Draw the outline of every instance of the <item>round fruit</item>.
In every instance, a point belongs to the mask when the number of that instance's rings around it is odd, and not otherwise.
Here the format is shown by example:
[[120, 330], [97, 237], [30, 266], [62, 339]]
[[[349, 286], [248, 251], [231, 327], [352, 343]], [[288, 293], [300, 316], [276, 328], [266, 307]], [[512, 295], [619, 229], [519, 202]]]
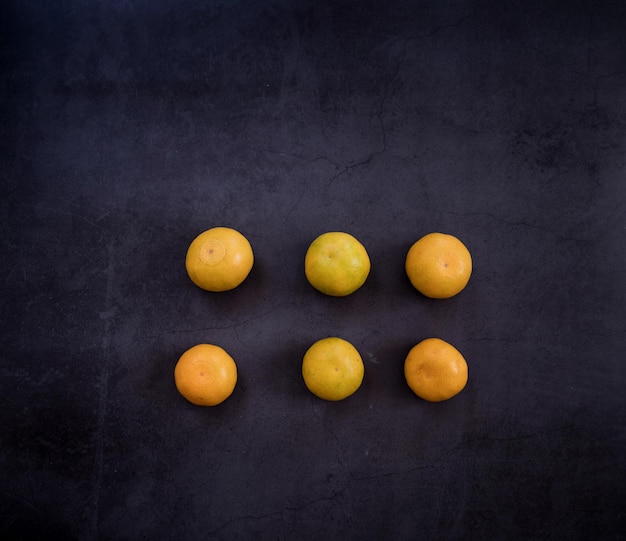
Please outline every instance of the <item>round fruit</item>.
[[178, 361], [174, 370], [175, 384], [181, 395], [193, 404], [201, 406], [214, 406], [224, 401], [233, 393], [237, 380], [237, 368], [234, 360], [225, 350], [218, 346], [210, 344], [199, 344], [185, 351]]
[[344, 232], [328, 232], [319, 236], [310, 244], [305, 257], [305, 272], [307, 279], [312, 286], [323, 293], [332, 296], [345, 296], [351, 294], [362, 286], [368, 277], [371, 266], [368, 254], [364, 246], [353, 236]]
[[449, 399], [463, 390], [467, 383], [468, 377], [468, 367], [466, 361], [460, 352], [452, 345], [438, 338], [428, 338], [413, 347], [407, 355], [404, 366], [404, 372], [407, 383], [413, 392], [420, 397], [428, 401], [437, 402]]
[[362, 383], [364, 375], [364, 366], [360, 354], [350, 342], [337, 337], [330, 337], [319, 340], [312, 345], [305, 354], [302, 365], [302, 373], [305, 384], [312, 393], [323, 400], [336, 401], [344, 399], [356, 392]]
[[215, 227], [200, 234], [192, 241], [187, 251], [185, 264], [188, 275], [197, 286], [208, 291], [219, 292], [230, 290], [235, 288], [243, 282], [252, 269], [254, 258], [250, 243], [242, 234], [232, 228], [222, 227]]
[[472, 271], [472, 259], [470, 253], [464, 244], [457, 238], [451, 235], [440, 233], [431, 233], [426, 235], [413, 244], [406, 255], [405, 270], [413, 286], [427, 297], [441, 299], [452, 297], [464, 289], [468, 282]]

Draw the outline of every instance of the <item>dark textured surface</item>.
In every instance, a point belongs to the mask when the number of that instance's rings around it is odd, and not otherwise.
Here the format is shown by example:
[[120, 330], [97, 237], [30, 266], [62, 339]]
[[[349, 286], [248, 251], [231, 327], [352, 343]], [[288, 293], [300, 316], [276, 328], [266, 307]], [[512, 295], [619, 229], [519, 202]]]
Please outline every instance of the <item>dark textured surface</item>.
[[[486, 0], [446, 2], [180, 1], [42, 2], [1, 2], [1, 200], [0, 529], [1, 538], [160, 539], [622, 539], [625, 531], [625, 315], [626, 9], [621, 2], [499, 2]], [[420, 235], [437, 230], [459, 235], [473, 253], [475, 270], [467, 289], [451, 300], [431, 301], [413, 291], [402, 269], [407, 249]], [[216, 224], [235, 227], [251, 240], [257, 259], [249, 279], [236, 291], [211, 295], [193, 286], [183, 270], [186, 247], [196, 234]], [[326, 230], [346, 230], [361, 239], [371, 255], [373, 270], [365, 286], [351, 297], [336, 300], [315, 292], [304, 279], [303, 257], [310, 240]], [[327, 403], [314, 398], [301, 383], [300, 362], [310, 343], [329, 334], [348, 338], [363, 355], [367, 371], [362, 389], [343, 403]], [[468, 388], [447, 403], [428, 404], [410, 393], [401, 366], [410, 347], [427, 336], [439, 336], [461, 349], [471, 367]], [[237, 360], [240, 380], [231, 399], [215, 409], [196, 408], [180, 397], [173, 384], [173, 367], [182, 351], [199, 342], [219, 343]]]

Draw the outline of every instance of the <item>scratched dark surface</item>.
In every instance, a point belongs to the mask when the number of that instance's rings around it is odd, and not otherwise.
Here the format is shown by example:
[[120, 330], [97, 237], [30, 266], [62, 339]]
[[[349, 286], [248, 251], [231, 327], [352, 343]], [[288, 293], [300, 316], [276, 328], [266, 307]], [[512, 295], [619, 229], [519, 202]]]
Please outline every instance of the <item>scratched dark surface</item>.
[[[0, 284], [2, 324], [0, 331], [0, 539], [133, 539], [624, 539], [625, 459], [626, 217], [626, 6], [619, 2], [499, 2], [486, 0], [446, 2], [180, 1], [43, 2], [10, 0], [1, 4]], [[185, 249], [198, 232], [216, 225], [234, 226], [250, 239], [256, 256], [254, 270], [241, 288], [225, 294], [204, 293], [191, 283], [184, 270]], [[431, 301], [414, 292], [403, 272], [404, 256], [414, 240], [433, 230], [460, 236], [474, 256], [474, 273], [467, 288], [453, 300]], [[340, 300], [317, 293], [305, 281], [302, 258], [311, 239], [329, 229], [349, 231], [365, 244], [373, 270], [363, 289]], [[429, 404], [414, 396], [403, 381], [402, 363], [412, 344], [435, 335], [459, 347], [469, 363], [468, 388], [447, 403]], [[359, 392], [341, 403], [325, 403], [307, 392], [300, 375], [301, 357], [313, 341], [333, 334], [350, 340], [363, 355], [367, 375]], [[196, 408], [177, 395], [172, 372], [180, 353], [199, 342], [219, 343], [238, 361], [239, 380], [233, 396], [216, 408]]]

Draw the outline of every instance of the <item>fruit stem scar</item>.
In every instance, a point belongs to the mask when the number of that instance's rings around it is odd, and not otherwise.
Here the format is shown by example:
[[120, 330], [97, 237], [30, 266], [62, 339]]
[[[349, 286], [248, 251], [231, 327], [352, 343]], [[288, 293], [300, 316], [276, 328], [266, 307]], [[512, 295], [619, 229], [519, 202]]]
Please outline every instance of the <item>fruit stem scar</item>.
[[200, 258], [205, 264], [212, 265], [218, 264], [224, 258], [226, 250], [224, 243], [218, 239], [209, 239], [204, 243], [200, 249]]

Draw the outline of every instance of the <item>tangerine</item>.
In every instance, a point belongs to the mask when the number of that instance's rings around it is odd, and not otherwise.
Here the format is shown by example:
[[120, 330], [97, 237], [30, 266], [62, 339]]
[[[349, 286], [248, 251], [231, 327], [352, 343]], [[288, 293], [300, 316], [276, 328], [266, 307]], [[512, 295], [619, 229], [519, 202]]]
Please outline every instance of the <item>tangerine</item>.
[[414, 393], [425, 400], [433, 402], [443, 401], [451, 398], [463, 390], [468, 382], [468, 369], [467, 362], [459, 351], [452, 345], [439, 338], [428, 338], [415, 345], [409, 352], [405, 360], [404, 373], [407, 383]]
[[304, 356], [302, 366], [302, 373], [305, 384], [312, 393], [323, 400], [338, 401], [346, 398], [356, 392], [362, 383], [364, 376], [364, 367], [362, 359], [357, 349], [348, 341], [338, 337], [329, 337], [317, 341], [308, 349]]
[[175, 384], [180, 394], [190, 402], [200, 406], [214, 406], [220, 404], [230, 396], [234, 390], [237, 380], [237, 368], [234, 360], [222, 347], [212, 344], [198, 344], [184, 352], [176, 364], [174, 372]]
[[405, 264], [405, 269], [412, 285], [425, 296], [438, 299], [450, 298], [464, 289], [470, 278], [472, 270], [472, 260], [469, 250], [459, 239], [452, 235], [435, 232], [426, 235], [412, 245], [407, 254]]
[[235, 288], [243, 282], [251, 271], [254, 260], [253, 252], [250, 244], [246, 237], [236, 230], [228, 227], [215, 227], [201, 233], [192, 241], [187, 251], [185, 263], [187, 272], [191, 280], [199, 287], [208, 291], [217, 292], [227, 291]]
[[353, 236], [344, 232], [328, 232], [319, 236], [310, 244], [305, 257], [305, 274], [310, 284], [319, 291], [330, 296], [346, 296], [357, 290], [365, 283], [371, 268], [370, 258], [364, 246]]

